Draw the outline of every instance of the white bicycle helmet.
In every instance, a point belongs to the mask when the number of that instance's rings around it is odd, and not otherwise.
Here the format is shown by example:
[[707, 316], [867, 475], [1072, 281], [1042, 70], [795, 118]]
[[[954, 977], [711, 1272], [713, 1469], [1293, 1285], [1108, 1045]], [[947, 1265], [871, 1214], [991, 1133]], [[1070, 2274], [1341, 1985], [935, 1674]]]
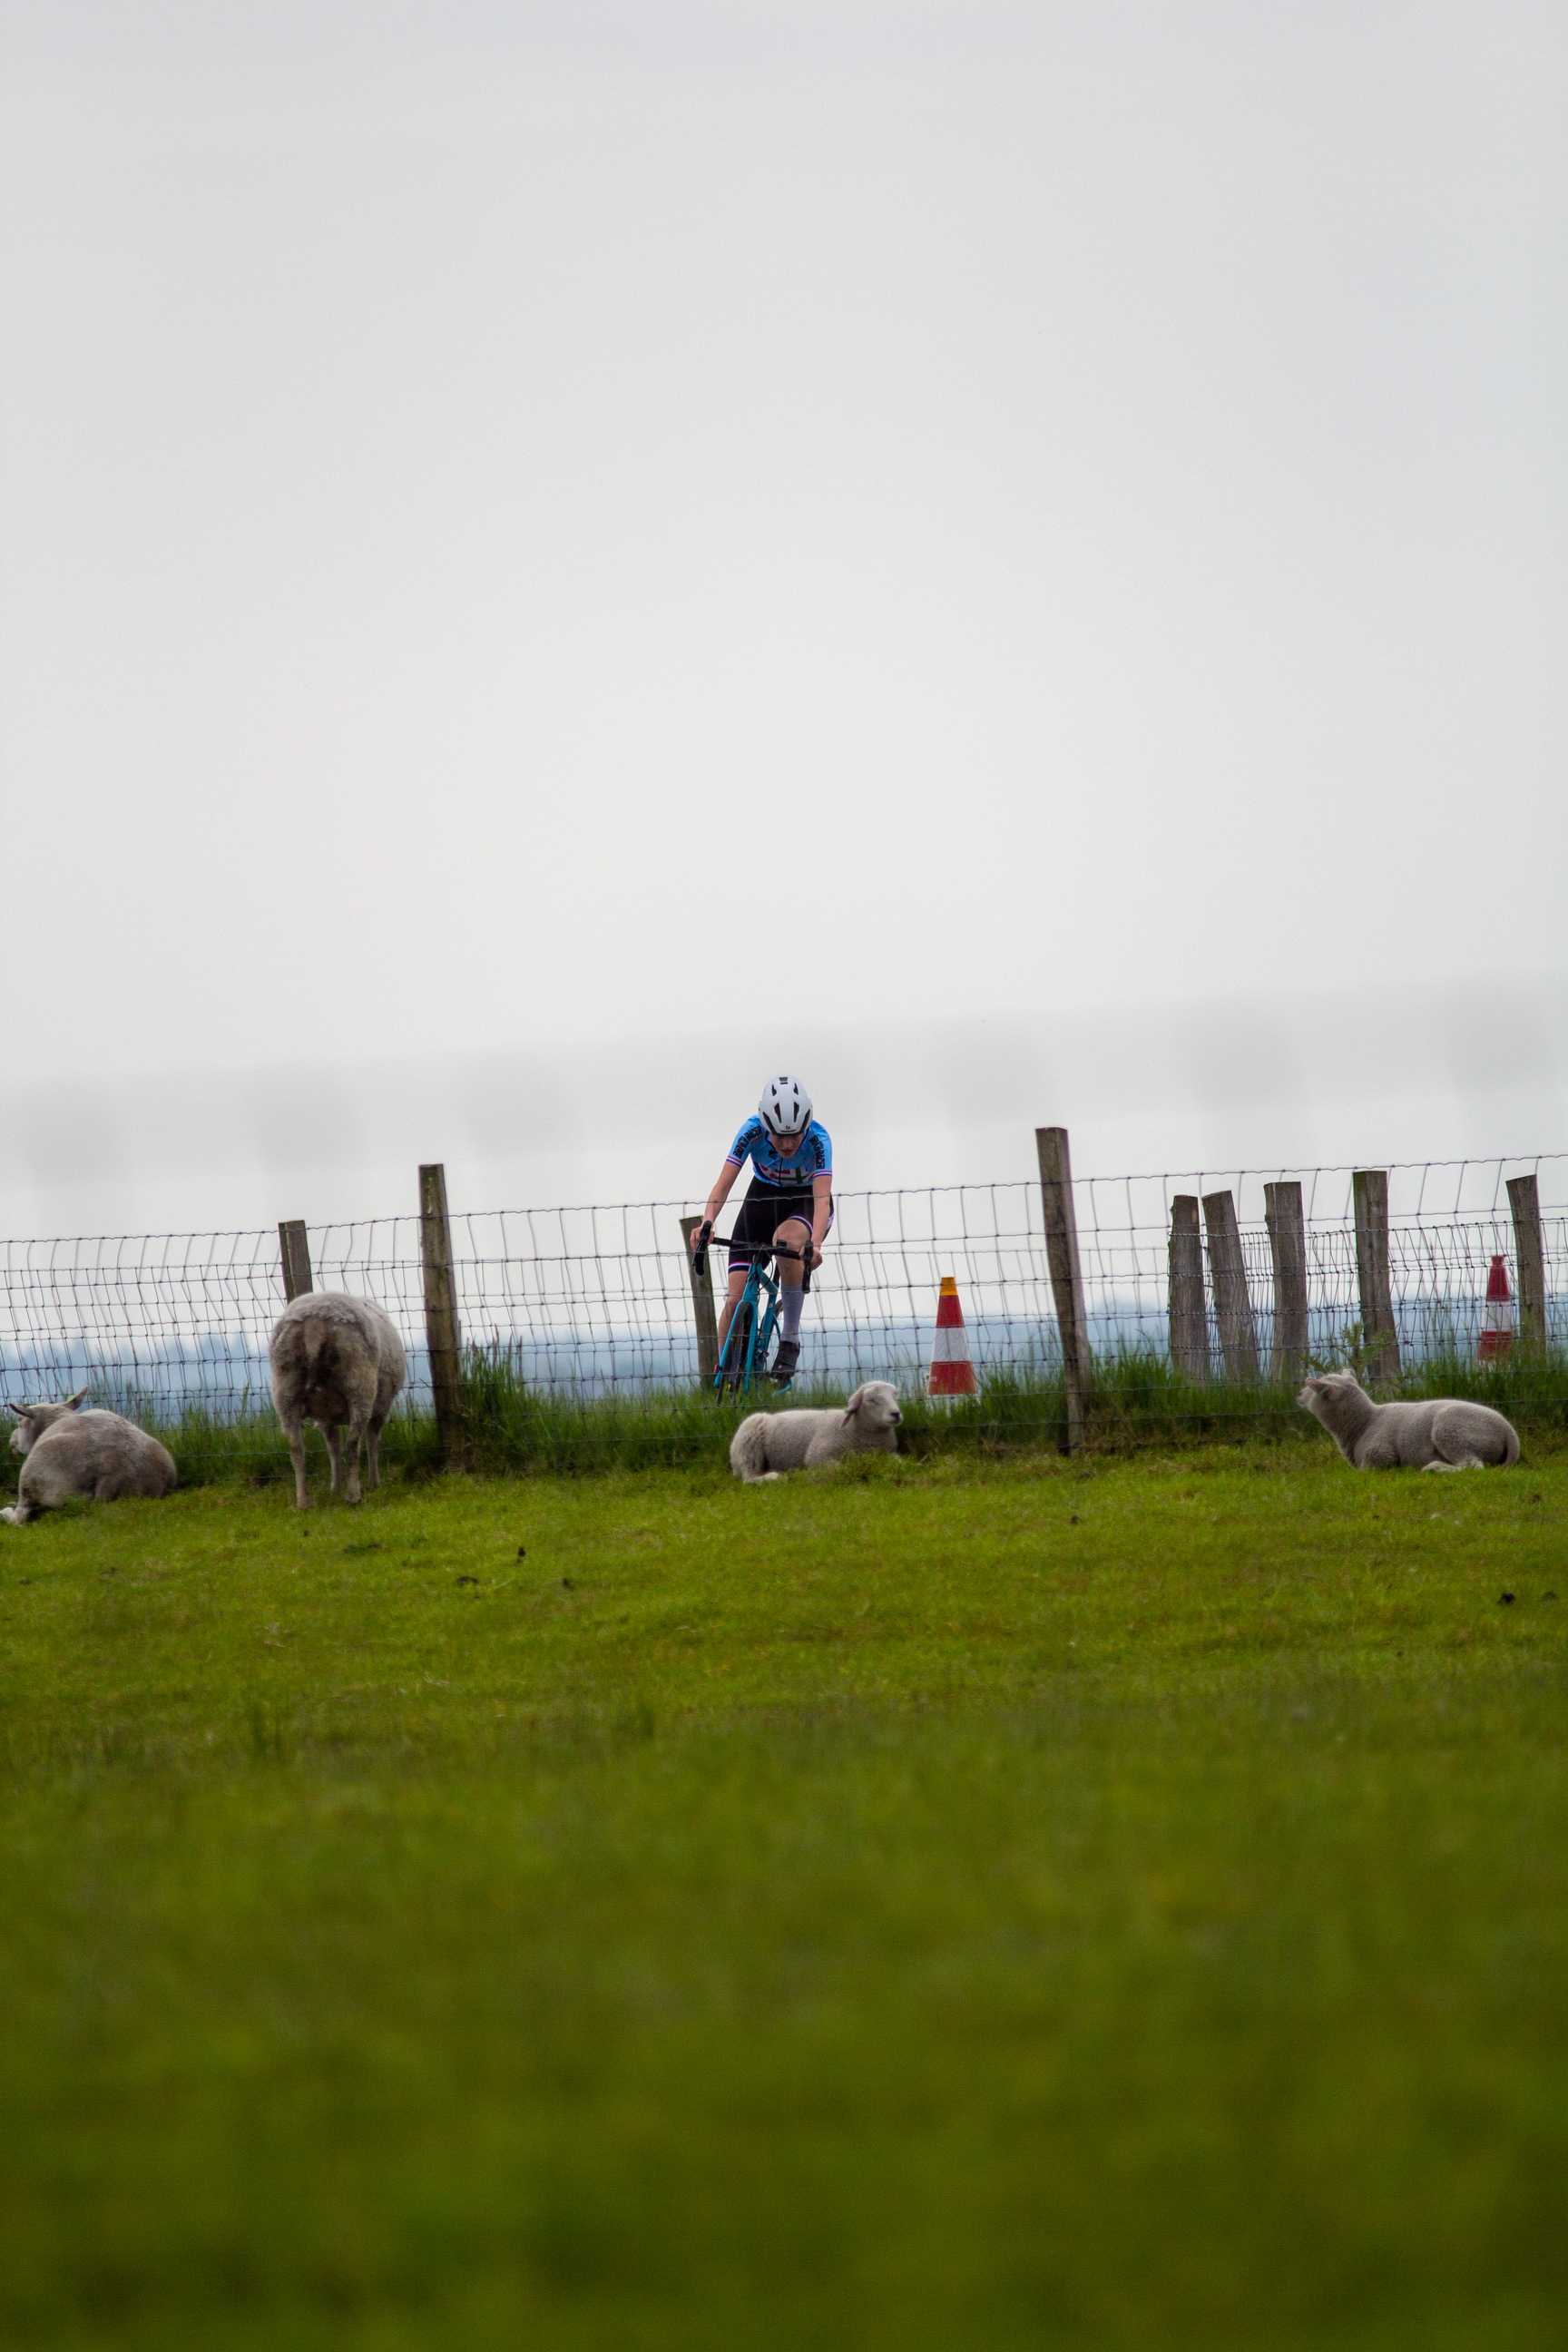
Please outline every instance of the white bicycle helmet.
[[759, 1114], [768, 1131], [775, 1138], [796, 1134], [805, 1129], [811, 1119], [813, 1108], [812, 1099], [799, 1080], [787, 1075], [770, 1079], [763, 1090], [759, 1104]]

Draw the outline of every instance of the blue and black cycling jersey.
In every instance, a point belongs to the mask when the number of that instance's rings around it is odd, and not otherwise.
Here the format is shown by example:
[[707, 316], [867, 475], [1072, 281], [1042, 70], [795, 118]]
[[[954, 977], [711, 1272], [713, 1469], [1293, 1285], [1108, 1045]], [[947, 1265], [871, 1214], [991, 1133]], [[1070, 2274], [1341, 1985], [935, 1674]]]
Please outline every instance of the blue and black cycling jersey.
[[831, 1140], [826, 1129], [814, 1118], [794, 1153], [787, 1160], [779, 1153], [774, 1139], [760, 1117], [752, 1117], [738, 1132], [727, 1155], [728, 1163], [741, 1168], [748, 1159], [752, 1162], [755, 1183], [783, 1191], [810, 1190], [814, 1176], [832, 1173]]

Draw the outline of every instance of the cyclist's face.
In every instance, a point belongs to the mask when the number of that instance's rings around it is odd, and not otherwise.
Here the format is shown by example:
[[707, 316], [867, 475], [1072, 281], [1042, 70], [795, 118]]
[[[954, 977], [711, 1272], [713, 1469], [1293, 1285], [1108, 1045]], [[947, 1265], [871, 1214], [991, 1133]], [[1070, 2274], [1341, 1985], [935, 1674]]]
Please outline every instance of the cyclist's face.
[[789, 1158], [798, 1150], [804, 1136], [805, 1129], [790, 1133], [775, 1135], [774, 1140], [776, 1149], [781, 1157]]

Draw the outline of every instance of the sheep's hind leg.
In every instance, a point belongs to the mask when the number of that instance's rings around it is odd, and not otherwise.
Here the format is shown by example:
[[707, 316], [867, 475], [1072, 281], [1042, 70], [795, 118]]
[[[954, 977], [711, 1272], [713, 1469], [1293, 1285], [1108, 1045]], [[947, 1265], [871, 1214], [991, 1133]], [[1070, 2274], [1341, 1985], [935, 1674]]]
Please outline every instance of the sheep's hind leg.
[[341, 1492], [342, 1486], [342, 1429], [338, 1424], [323, 1425], [331, 1467], [331, 1488], [333, 1493]]
[[286, 1425], [285, 1432], [295, 1475], [297, 1508], [302, 1511], [310, 1507], [307, 1486], [306, 1455], [302, 1424]]
[[360, 1452], [366, 1432], [365, 1421], [357, 1417], [348, 1424], [347, 1440], [346, 1500], [351, 1505], [359, 1505], [363, 1499], [360, 1469]]

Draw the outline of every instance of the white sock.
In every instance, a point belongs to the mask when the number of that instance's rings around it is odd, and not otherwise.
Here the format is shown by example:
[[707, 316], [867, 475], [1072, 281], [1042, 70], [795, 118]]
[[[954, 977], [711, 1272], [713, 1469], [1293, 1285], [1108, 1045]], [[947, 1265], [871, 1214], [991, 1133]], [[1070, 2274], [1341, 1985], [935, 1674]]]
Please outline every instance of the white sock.
[[781, 1289], [779, 1317], [783, 1339], [795, 1342], [798, 1338], [805, 1296], [802, 1285]]

